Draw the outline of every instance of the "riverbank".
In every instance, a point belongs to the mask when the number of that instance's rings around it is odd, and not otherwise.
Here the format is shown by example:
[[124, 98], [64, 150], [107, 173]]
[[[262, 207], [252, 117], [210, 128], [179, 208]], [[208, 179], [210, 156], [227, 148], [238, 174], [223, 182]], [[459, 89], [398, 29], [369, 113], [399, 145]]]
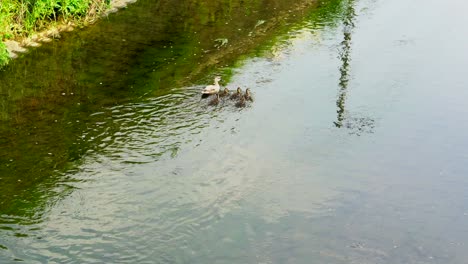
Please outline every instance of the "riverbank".
[[84, 27], [96, 22], [99, 18], [115, 12], [131, 3], [137, 0], [79, 0], [63, 3], [59, 1], [42, 0], [34, 3], [18, 3], [12, 0], [8, 0], [0, 4], [0, 67], [4, 66], [12, 59], [17, 58], [19, 54], [26, 52], [30, 48], [37, 47], [54, 39], [60, 38], [60, 33], [72, 31], [76, 27]]

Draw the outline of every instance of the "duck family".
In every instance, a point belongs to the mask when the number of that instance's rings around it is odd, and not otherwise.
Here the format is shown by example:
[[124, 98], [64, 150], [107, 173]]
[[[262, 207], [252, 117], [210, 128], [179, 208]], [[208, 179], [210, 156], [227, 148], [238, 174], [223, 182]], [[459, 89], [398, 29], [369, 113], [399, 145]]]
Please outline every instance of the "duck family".
[[247, 88], [244, 94], [240, 87], [237, 88], [236, 91], [231, 94], [231, 92], [228, 88], [224, 88], [221, 92], [219, 82], [222, 79], [218, 76], [214, 78], [214, 84], [206, 86], [202, 91], [202, 98], [205, 98], [209, 96], [213, 98], [207, 104], [211, 106], [215, 106], [219, 104], [221, 100], [220, 97], [224, 101], [228, 99], [231, 101], [235, 101], [234, 106], [241, 108], [247, 106], [247, 102], [253, 102], [252, 94], [250, 88]]
[[247, 88], [244, 94], [239, 95], [238, 101], [236, 102], [235, 106], [241, 108], [241, 107], [245, 107], [248, 101], [253, 102], [253, 99], [250, 90], [250, 88]]

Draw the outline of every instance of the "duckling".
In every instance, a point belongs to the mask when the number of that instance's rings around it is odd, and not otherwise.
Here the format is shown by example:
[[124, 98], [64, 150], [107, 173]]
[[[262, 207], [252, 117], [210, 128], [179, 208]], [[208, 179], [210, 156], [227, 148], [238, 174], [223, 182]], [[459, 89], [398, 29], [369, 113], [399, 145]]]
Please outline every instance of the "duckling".
[[236, 93], [232, 94], [230, 97], [231, 100], [235, 100], [241, 98], [242, 96], [242, 89], [239, 87], [238, 86]]
[[247, 88], [244, 95], [243, 96], [246, 101], [248, 101], [253, 102], [253, 98], [250, 92], [250, 88]]
[[229, 89], [225, 88], [220, 94], [220, 97], [225, 97], [229, 95], [230, 93]]
[[208, 105], [213, 106], [214, 106], [218, 105], [220, 100], [219, 99], [219, 95], [218, 93], [214, 96], [216, 97], [212, 99], [208, 104]]
[[214, 94], [219, 92], [220, 88], [220, 86], [218, 82], [221, 80], [221, 77], [218, 76], [214, 78], [214, 85], [209, 85], [205, 87], [202, 91], [202, 94]]
[[245, 107], [246, 105], [246, 100], [244, 96], [240, 96], [242, 97], [239, 97], [239, 99], [235, 104], [236, 107], [241, 108]]

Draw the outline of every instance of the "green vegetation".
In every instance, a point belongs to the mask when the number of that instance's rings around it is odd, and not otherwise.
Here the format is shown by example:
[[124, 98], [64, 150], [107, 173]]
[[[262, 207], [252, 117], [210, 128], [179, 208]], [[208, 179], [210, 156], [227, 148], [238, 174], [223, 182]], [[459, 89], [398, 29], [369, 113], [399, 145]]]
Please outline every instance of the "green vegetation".
[[[14, 38], [27, 36], [34, 32], [44, 29], [58, 22], [77, 21], [81, 21], [95, 18], [106, 6], [110, 0], [0, 0], [0, 41]], [[0, 67], [8, 62], [8, 58], [5, 45], [0, 44]]]
[[9, 59], [9, 57], [6, 48], [5, 44], [2, 42], [0, 42], [0, 67], [1, 67], [7, 64]]
[[0, 35], [4, 38], [9, 38], [20, 35], [21, 36], [26, 35], [34, 31], [40, 30], [55, 22], [62, 20], [73, 20], [77, 18], [83, 18], [89, 16], [95, 16], [106, 4], [107, 0], [3, 0], [0, 4]]

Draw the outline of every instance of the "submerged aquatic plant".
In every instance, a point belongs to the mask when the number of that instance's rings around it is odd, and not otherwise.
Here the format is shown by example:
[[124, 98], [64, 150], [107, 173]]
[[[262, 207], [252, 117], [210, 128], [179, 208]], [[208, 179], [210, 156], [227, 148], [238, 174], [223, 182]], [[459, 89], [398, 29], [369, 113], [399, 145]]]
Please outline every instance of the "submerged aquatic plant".
[[228, 39], [226, 38], [219, 38], [215, 40], [216, 44], [214, 46], [219, 49], [220, 48], [226, 46], [228, 43]]
[[256, 28], [259, 26], [260, 26], [266, 22], [265, 20], [258, 20], [255, 26], [253, 27]]

